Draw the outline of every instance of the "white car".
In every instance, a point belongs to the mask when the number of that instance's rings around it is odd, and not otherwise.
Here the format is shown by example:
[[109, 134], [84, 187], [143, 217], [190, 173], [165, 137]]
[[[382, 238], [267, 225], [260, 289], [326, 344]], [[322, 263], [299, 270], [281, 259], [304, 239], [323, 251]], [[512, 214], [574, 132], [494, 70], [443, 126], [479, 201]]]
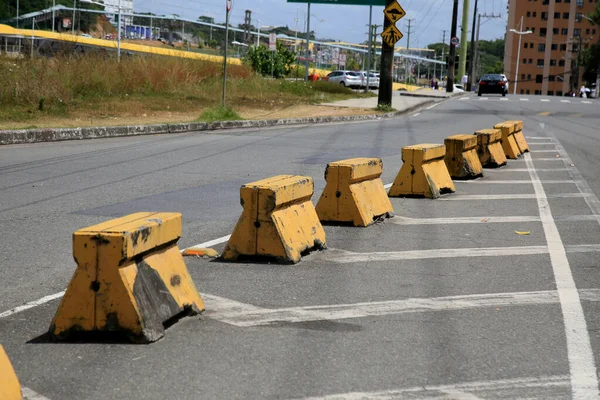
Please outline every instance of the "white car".
[[458, 84], [454, 84], [453, 88], [453, 92], [458, 93], [464, 92], [465, 90], [463, 86], [463, 85]]
[[362, 84], [362, 79], [359, 73], [352, 71], [338, 70], [334, 71], [327, 75], [327, 81], [340, 84], [346, 87], [353, 88], [360, 88]]
[[[380, 84], [380, 80], [378, 76], [374, 73], [373, 72], [369, 72], [369, 88], [372, 89], [378, 89]], [[367, 81], [367, 72], [365, 71], [359, 71], [358, 74], [360, 75], [361, 79], [361, 87], [366, 87]]]
[[508, 94], [509, 88], [509, 81], [506, 75], [502, 74], [500, 74], [503, 79], [505, 83], [504, 87], [505, 91], [505, 94]]

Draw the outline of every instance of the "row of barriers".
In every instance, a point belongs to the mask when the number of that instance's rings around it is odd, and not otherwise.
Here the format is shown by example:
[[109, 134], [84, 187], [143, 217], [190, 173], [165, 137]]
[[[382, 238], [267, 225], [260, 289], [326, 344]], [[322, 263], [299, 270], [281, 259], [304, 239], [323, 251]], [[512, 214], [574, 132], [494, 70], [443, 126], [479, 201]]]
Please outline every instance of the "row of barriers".
[[[393, 217], [394, 210], [388, 197], [419, 197], [435, 199], [446, 193], [456, 192], [452, 179], [475, 179], [483, 176], [483, 168], [497, 168], [507, 164], [507, 159], [515, 159], [529, 149], [522, 131], [523, 121], [505, 121], [490, 129], [479, 130], [473, 135], [456, 135], [446, 138], [444, 144], [422, 144], [404, 147], [402, 151], [403, 165], [387, 194], [381, 179], [383, 164], [379, 158], [357, 158], [328, 163], [325, 173], [326, 186], [315, 208], [311, 200], [314, 190], [313, 178], [303, 176], [281, 175], [243, 185], [240, 190], [240, 199], [243, 211], [221, 257], [231, 262], [250, 257], [270, 257], [281, 263], [298, 263], [306, 250], [326, 248], [326, 237], [321, 221], [365, 227], [380, 219]], [[73, 253], [77, 268], [51, 324], [49, 335], [56, 339], [66, 339], [74, 333], [89, 332], [122, 332], [135, 343], [151, 343], [164, 336], [166, 323], [181, 315], [194, 315], [204, 311], [205, 306], [188, 271], [177, 243], [182, 233], [181, 213], [143, 212], [108, 221], [76, 231], [73, 236]], [[17, 399], [20, 392], [18, 382], [6, 355], [0, 345], [0, 366], [8, 365], [6, 375], [0, 373], [0, 387], [15, 391], [13, 397], [0, 391], [0, 398]], [[3, 385], [3, 379], [14, 383]]]

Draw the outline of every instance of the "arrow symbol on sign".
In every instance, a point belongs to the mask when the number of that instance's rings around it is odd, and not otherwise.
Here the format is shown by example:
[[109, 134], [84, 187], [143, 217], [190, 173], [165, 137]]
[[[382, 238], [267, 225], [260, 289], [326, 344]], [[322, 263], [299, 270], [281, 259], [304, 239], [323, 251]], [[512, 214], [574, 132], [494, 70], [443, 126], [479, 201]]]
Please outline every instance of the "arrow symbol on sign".
[[392, 9], [388, 11], [387, 12], [387, 13], [389, 17], [394, 23], [400, 19], [406, 14], [396, 9]]

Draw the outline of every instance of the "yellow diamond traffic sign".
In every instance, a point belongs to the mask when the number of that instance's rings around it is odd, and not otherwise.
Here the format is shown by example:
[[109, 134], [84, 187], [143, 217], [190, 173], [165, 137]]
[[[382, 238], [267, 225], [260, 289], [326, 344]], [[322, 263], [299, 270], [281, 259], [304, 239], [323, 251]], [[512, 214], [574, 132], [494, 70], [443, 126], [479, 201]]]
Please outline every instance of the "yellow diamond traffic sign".
[[393, 24], [395, 24], [395, 23], [406, 15], [406, 13], [397, 1], [394, 1], [394, 2], [385, 8], [384, 13], [388, 20]]
[[403, 35], [396, 27], [395, 25], [389, 25], [381, 34], [381, 36], [383, 40], [388, 46], [393, 47], [394, 47], [395, 43], [402, 39]]

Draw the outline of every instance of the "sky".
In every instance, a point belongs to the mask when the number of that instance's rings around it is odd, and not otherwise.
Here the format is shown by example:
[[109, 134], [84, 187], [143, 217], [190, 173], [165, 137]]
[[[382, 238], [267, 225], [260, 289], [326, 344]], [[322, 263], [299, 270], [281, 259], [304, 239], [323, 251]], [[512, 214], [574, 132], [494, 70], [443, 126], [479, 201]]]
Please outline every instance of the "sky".
[[[408, 18], [412, 19], [410, 44], [411, 48], [424, 47], [428, 44], [442, 41], [444, 29], [446, 32], [446, 43], [449, 39], [453, 0], [398, 0], [408, 14], [396, 25], [405, 36], [397, 45], [404, 47], [408, 38]], [[311, 30], [315, 30], [317, 38], [326, 38], [355, 43], [367, 40], [369, 13], [369, 6], [361, 6], [311, 4]], [[284, 0], [233, 0], [230, 24], [237, 25], [244, 22], [245, 10], [252, 10], [252, 24], [257, 27], [259, 19], [261, 25], [274, 26], [288, 26], [295, 30], [297, 17], [300, 30], [304, 30], [307, 5], [298, 3], [288, 3]], [[134, 0], [134, 12], [152, 12], [158, 14], [178, 14], [187, 19], [196, 19], [201, 15], [213, 16], [216, 22], [225, 22], [225, 0]], [[488, 40], [504, 37], [507, 18], [507, 0], [479, 0], [479, 14], [501, 14], [501, 18], [482, 20], [480, 39]], [[373, 24], [383, 24], [383, 7], [373, 7]], [[462, 15], [463, 0], [459, 4], [459, 26]], [[475, 0], [471, 0], [471, 19]]]

